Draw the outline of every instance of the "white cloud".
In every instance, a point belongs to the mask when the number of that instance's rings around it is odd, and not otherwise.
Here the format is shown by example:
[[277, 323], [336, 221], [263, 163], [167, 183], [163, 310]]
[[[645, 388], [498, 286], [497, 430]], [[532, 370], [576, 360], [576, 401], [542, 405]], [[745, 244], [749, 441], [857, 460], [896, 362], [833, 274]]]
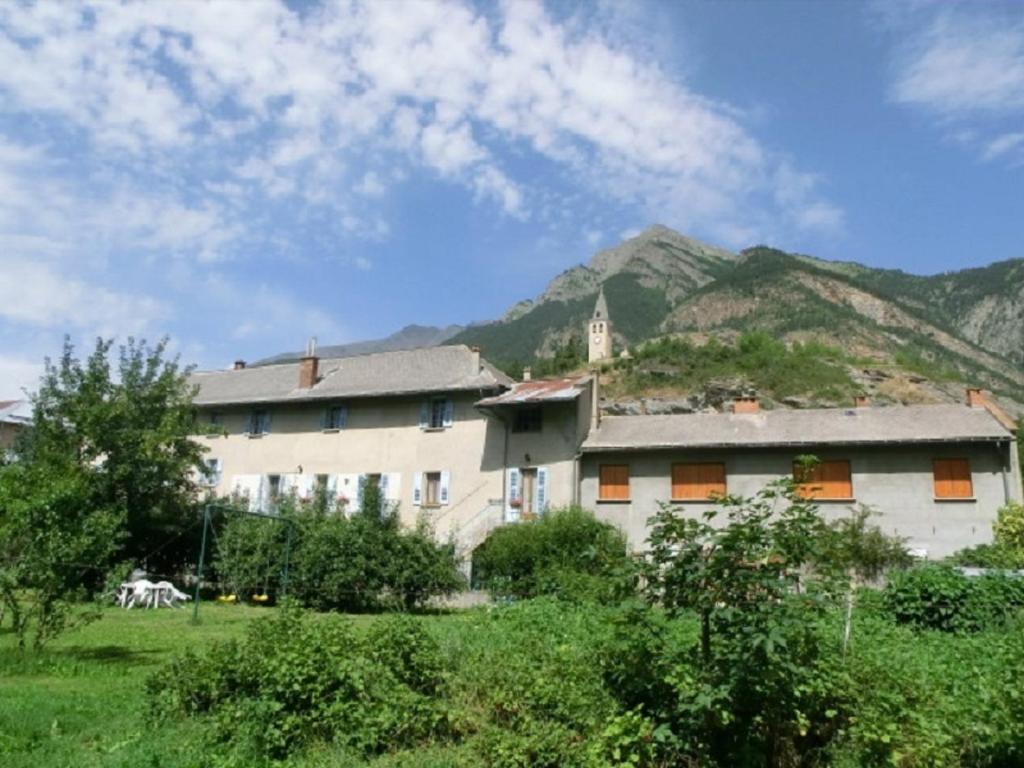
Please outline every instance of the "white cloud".
[[[975, 4], [956, 6], [918, 5], [893, 21], [907, 36], [896, 52], [895, 76], [891, 91], [893, 100], [936, 117], [949, 139], [975, 150], [984, 161], [1020, 157], [1021, 132], [1019, 127], [1024, 116], [1024, 19], [1009, 6]], [[1008, 123], [1017, 127], [1007, 130]]]
[[1020, 148], [1024, 148], [1024, 132], [1010, 132], [998, 136], [990, 141], [986, 147], [983, 154], [983, 159], [988, 160], [992, 160], [998, 157], [1003, 156]]
[[894, 98], [900, 102], [919, 106], [945, 114], [958, 114], [968, 112], [1006, 112], [1024, 109], [1024, 21], [1007, 25], [998, 18], [943, 11], [924, 30], [913, 37], [893, 88]]
[[[58, 115], [87, 131], [98, 147], [124, 150], [174, 166], [182, 158], [190, 168], [217, 155], [237, 181], [270, 198], [302, 197], [307, 202], [335, 207], [353, 233], [377, 230], [360, 199], [382, 194], [380, 186], [366, 180], [384, 176], [389, 163], [416, 164], [468, 189], [477, 198], [516, 218], [531, 215], [534, 179], [517, 177], [515, 154], [525, 148], [564, 167], [576, 181], [602, 197], [638, 206], [644, 214], [686, 227], [698, 227], [711, 234], [782, 219], [796, 226], [833, 228], [835, 216], [807, 215], [835, 207], [810, 190], [796, 208], [779, 207], [774, 181], [781, 160], [745, 130], [734, 108], [699, 95], [630, 48], [637, 35], [625, 43], [610, 40], [608, 24], [577, 19], [558, 24], [538, 2], [505, 3], [490, 17], [461, 2], [331, 3], [297, 13], [278, 1], [191, 4], [186, 14], [177, 3], [41, 5], [0, 11], [0, 85], [13, 109]], [[181, 229], [223, 237], [233, 227], [204, 219], [215, 206], [205, 203]], [[207, 255], [218, 252], [223, 240], [201, 248]]]
[[0, 271], [5, 277], [0, 283], [0, 317], [12, 322], [44, 327], [76, 328], [101, 335], [145, 332], [154, 321], [168, 316], [167, 308], [159, 301], [150, 297], [118, 292], [65, 275], [44, 264], [6, 258], [0, 260]]
[[26, 391], [32, 392], [36, 389], [43, 371], [43, 366], [41, 362], [4, 354], [0, 354], [0, 400], [24, 399]]

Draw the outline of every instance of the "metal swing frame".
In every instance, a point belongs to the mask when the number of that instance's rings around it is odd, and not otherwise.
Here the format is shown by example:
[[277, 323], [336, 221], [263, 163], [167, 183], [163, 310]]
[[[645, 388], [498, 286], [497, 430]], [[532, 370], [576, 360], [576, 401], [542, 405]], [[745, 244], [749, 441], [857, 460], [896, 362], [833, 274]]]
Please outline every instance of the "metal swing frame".
[[290, 518], [277, 514], [241, 509], [234, 506], [218, 502], [209, 502], [204, 505], [203, 526], [200, 550], [196, 571], [196, 582], [193, 607], [192, 624], [199, 624], [199, 616], [200, 592], [204, 567], [208, 532], [211, 528], [212, 513], [214, 509], [226, 512], [279, 521], [287, 526], [281, 586], [281, 599], [286, 598], [288, 589], [290, 554], [294, 521]]

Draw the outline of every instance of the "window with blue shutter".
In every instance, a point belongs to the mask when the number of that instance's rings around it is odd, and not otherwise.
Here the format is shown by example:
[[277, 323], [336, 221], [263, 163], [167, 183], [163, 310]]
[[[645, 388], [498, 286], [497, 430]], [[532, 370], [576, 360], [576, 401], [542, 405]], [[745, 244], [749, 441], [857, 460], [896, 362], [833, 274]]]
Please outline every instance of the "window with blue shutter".
[[251, 435], [260, 435], [269, 433], [270, 429], [270, 416], [269, 411], [262, 409], [251, 411], [248, 427], [248, 433]]
[[514, 520], [518, 519], [518, 515], [521, 504], [520, 491], [520, 477], [518, 468], [511, 468], [506, 471], [506, 520]]
[[446, 506], [449, 502], [450, 472], [446, 471], [442, 471], [440, 474], [440, 484], [439, 503]]
[[322, 429], [327, 430], [339, 430], [344, 429], [347, 423], [347, 408], [341, 405], [329, 406], [324, 412], [322, 419]]
[[435, 397], [421, 403], [420, 424], [420, 429], [438, 430], [451, 427], [453, 423], [454, 413], [454, 405], [451, 398]]
[[547, 482], [548, 471], [546, 467], [541, 467], [537, 469], [535, 493], [534, 511], [538, 514], [543, 514], [546, 510], [548, 501]]

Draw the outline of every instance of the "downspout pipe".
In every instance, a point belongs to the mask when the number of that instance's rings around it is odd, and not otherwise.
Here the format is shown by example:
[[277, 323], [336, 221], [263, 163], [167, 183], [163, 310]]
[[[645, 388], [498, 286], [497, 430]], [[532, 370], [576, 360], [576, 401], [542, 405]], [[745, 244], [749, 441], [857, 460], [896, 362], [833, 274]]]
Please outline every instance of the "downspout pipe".
[[1000, 450], [1001, 468], [1001, 472], [1004, 490], [1004, 502], [1008, 504], [1013, 500], [1012, 477], [1012, 442], [1006, 441], [1004, 450]]

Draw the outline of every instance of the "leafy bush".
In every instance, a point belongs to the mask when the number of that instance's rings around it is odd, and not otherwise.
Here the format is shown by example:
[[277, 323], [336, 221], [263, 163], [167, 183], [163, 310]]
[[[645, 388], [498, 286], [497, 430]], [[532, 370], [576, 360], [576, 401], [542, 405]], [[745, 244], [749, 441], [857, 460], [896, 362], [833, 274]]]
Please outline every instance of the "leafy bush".
[[870, 507], [860, 506], [852, 510], [851, 516], [839, 518], [828, 523], [822, 532], [815, 565], [822, 569], [835, 569], [849, 574], [852, 580], [858, 583], [874, 582], [892, 568], [906, 568], [914, 562], [906, 548], [905, 540], [885, 534], [879, 526], [870, 524], [871, 516], [876, 514]]
[[474, 578], [496, 596], [526, 598], [542, 595], [557, 595], [572, 599], [615, 600], [631, 592], [631, 563], [624, 535], [612, 525], [598, 520], [589, 512], [578, 507], [550, 510], [537, 520], [501, 527], [493, 531], [473, 554]]
[[971, 579], [953, 567], [939, 564], [927, 564], [895, 574], [891, 577], [884, 592], [887, 607], [896, 620], [923, 629], [932, 629], [948, 632], [975, 632], [1004, 622], [1024, 606], [1024, 579], [997, 573]]
[[652, 519], [648, 594], [674, 614], [694, 610], [700, 622], [700, 642], [689, 651], [693, 660], [687, 668], [671, 667], [666, 678], [672, 694], [645, 703], [669, 722], [689, 759], [697, 763], [749, 764], [759, 756], [769, 765], [784, 762], [784, 755], [829, 742], [832, 726], [828, 703], [838, 696], [816, 626], [831, 605], [806, 574], [827, 531], [816, 506], [798, 496], [792, 480], [781, 480], [767, 486], [755, 498], [727, 498], [700, 520], [680, 515], [671, 505], [664, 505]]
[[1009, 502], [997, 510], [997, 519], [993, 525], [994, 541], [990, 544], [984, 544], [961, 550], [950, 557], [950, 561], [958, 565], [1004, 569], [1024, 569], [1024, 505], [1014, 502]]
[[409, 617], [383, 618], [368, 637], [356, 634], [347, 620], [336, 617], [314, 617], [290, 608], [274, 618], [251, 623], [244, 640], [217, 644], [204, 654], [186, 653], [146, 681], [152, 716], [159, 718], [171, 715], [211, 715], [215, 740], [229, 744], [240, 756], [283, 757], [292, 750], [315, 742], [329, 742], [365, 755], [416, 744], [445, 731], [445, 718], [434, 695], [442, 684], [438, 644]]
[[996, 544], [1008, 550], [1017, 552], [1020, 559], [1024, 561], [1024, 505], [1014, 502], [1008, 502], [997, 511], [997, 519], [993, 528]]
[[436, 542], [431, 531], [422, 524], [411, 530], [401, 527], [396, 512], [375, 506], [348, 516], [289, 499], [282, 501], [278, 512], [291, 523], [235, 514], [224, 526], [215, 558], [216, 569], [226, 588], [244, 598], [259, 593], [281, 594], [287, 536], [291, 536], [288, 594], [304, 606], [321, 610], [363, 611], [384, 608], [414, 609], [435, 596], [453, 593], [463, 584], [453, 546]]

